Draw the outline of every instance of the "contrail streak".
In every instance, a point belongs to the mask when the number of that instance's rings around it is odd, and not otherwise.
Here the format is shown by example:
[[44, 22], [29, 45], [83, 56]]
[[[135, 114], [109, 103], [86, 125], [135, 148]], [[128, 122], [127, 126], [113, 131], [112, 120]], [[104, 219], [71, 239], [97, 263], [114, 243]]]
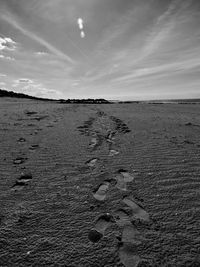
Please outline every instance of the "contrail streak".
[[76, 62], [69, 56], [59, 50], [43, 39], [35, 34], [29, 31], [24, 28], [17, 22], [12, 18], [9, 16], [2, 15], [1, 18], [3, 19], [14, 27], [20, 31], [25, 35], [36, 41], [42, 45], [44, 45], [49, 51], [58, 56], [64, 59], [73, 64]]

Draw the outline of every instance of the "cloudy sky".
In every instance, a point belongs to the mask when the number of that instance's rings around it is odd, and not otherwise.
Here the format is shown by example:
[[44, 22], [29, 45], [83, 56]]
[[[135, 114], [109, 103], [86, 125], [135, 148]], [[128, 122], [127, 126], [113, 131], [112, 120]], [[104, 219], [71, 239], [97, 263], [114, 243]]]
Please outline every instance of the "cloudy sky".
[[125, 99], [129, 100], [142, 99], [191, 98], [200, 98], [200, 0], [194, 0], [49, 0], [0, 0], [0, 87], [41, 97], [60, 98], [74, 98], [103, 97], [109, 99]]

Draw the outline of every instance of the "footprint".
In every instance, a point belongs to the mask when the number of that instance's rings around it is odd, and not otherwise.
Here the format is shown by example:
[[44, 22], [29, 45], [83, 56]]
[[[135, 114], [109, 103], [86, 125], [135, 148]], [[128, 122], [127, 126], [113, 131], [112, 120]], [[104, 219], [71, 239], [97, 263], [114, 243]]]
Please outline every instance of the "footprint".
[[110, 144], [114, 144], [114, 139], [113, 141], [115, 133], [116, 132], [109, 131], [106, 137], [106, 141]]
[[34, 145], [30, 145], [32, 146], [28, 149], [31, 150], [35, 150], [40, 147], [38, 146], [40, 145], [35, 144]]
[[145, 221], [149, 221], [149, 216], [148, 212], [147, 212], [141, 207], [132, 200], [126, 197], [123, 200], [124, 203], [131, 208], [133, 212], [133, 216], [138, 219]]
[[98, 201], [102, 201], [105, 200], [106, 196], [106, 194], [108, 190], [110, 183], [106, 181], [100, 185], [97, 190], [95, 190], [93, 195], [95, 199], [100, 200]]
[[15, 183], [12, 187], [12, 189], [16, 190], [17, 189], [19, 190], [22, 189], [25, 185], [26, 187], [32, 178], [32, 174], [30, 173], [22, 173], [20, 177], [18, 178], [17, 179]]
[[128, 171], [127, 171], [123, 169], [119, 169], [121, 170], [118, 170], [118, 174], [119, 172], [124, 178], [125, 182], [130, 182], [134, 180], [133, 174], [132, 176]]
[[123, 176], [121, 175], [117, 175], [115, 178], [117, 182], [115, 186], [120, 190], [125, 191], [127, 190], [127, 183], [125, 181]]
[[21, 164], [24, 163], [27, 159], [28, 158], [18, 157], [13, 161], [13, 163], [19, 165], [17, 164]]
[[119, 250], [119, 256], [121, 261], [125, 267], [127, 267], [138, 266], [138, 265], [140, 261], [140, 257], [137, 255], [135, 255], [135, 253], [132, 248], [133, 245], [139, 245], [143, 242], [142, 236], [139, 232], [131, 222], [129, 216], [124, 210], [120, 209], [115, 214], [115, 220], [118, 226], [122, 229], [121, 246]]
[[119, 227], [129, 226], [132, 225], [131, 221], [128, 214], [122, 209], [121, 209], [117, 211], [116, 212], [114, 217], [116, 222]]
[[25, 142], [27, 140], [24, 138], [20, 138], [19, 137], [18, 142]]
[[115, 179], [116, 179], [117, 182], [116, 185], [117, 188], [123, 191], [126, 191], [127, 189], [127, 183], [132, 182], [134, 179], [133, 175], [130, 174], [130, 173], [123, 169], [119, 169], [121, 170], [118, 170], [118, 174]]
[[50, 128], [55, 126], [52, 124], [48, 124], [45, 126]]
[[40, 115], [42, 116], [37, 116], [30, 119], [35, 120], [39, 121], [47, 118], [49, 117], [46, 115]]
[[91, 229], [88, 235], [89, 240], [94, 243], [97, 243], [105, 234], [106, 229], [114, 222], [114, 219], [112, 215], [108, 213], [105, 214], [100, 216], [96, 222], [95, 224], [95, 228]]
[[96, 158], [92, 158], [94, 159], [89, 159], [91, 160], [86, 161], [86, 165], [90, 167], [94, 167], [98, 159]]
[[141, 235], [139, 232], [131, 222], [131, 220], [129, 216], [124, 210], [120, 209], [115, 214], [115, 221], [120, 228], [123, 228], [122, 232], [122, 236], [121, 241], [124, 243], [128, 243], [132, 244], [137, 245], [141, 244], [143, 240]]
[[109, 153], [108, 157], [109, 156], [114, 156], [119, 154], [119, 152], [115, 150], [110, 150]]
[[127, 225], [123, 228], [122, 235], [122, 240], [120, 240], [124, 243], [128, 243], [136, 245], [140, 245], [141, 244], [143, 240], [141, 235], [139, 231], [137, 231], [137, 229], [133, 226], [135, 225]]
[[128, 244], [123, 244], [123, 245], [119, 250], [119, 256], [122, 264], [126, 267], [137, 267], [139, 264], [141, 260], [139, 256], [137, 255], [135, 255], [135, 251], [133, 251], [133, 247], [132, 249]]
[[90, 148], [94, 148], [98, 145], [98, 141], [96, 137], [92, 137], [91, 141], [89, 145]]

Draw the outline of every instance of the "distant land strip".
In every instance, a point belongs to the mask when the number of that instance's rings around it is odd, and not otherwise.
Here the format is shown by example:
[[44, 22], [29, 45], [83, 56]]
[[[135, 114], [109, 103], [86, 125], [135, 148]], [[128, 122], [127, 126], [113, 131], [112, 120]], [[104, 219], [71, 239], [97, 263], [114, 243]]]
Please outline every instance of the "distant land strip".
[[18, 93], [11, 91], [4, 90], [0, 89], [0, 97], [9, 97], [18, 98], [29, 99], [45, 101], [49, 101], [64, 104], [114, 104], [112, 103], [121, 104], [138, 104], [142, 103], [153, 104], [200, 104], [200, 100], [199, 98], [193, 99], [176, 99], [156, 100], [137, 100], [139, 101], [131, 100], [127, 101], [115, 100], [107, 100], [102, 98], [94, 99], [90, 98], [86, 99], [53, 99], [37, 97], [21, 93]]

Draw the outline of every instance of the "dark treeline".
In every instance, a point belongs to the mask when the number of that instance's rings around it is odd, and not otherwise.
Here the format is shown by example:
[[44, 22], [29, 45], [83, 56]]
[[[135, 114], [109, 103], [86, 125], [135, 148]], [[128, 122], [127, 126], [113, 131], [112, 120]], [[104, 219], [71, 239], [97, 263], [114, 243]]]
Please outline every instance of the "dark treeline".
[[65, 99], [60, 99], [59, 102], [64, 104], [66, 103], [70, 103], [85, 104], [109, 104], [112, 102], [107, 101], [109, 100], [101, 99], [71, 99], [63, 100]]
[[41, 98], [28, 95], [22, 93], [18, 93], [11, 91], [4, 90], [0, 89], [0, 97], [8, 97], [23, 98], [30, 99], [48, 101], [54, 101], [56, 100], [45, 98]]
[[28, 95], [22, 93], [18, 93], [11, 91], [4, 90], [0, 89], [0, 97], [11, 97], [27, 99], [39, 100], [46, 101], [51, 101], [58, 102], [64, 104], [70, 103], [87, 104], [107, 104], [112, 103], [104, 99], [66, 99], [68, 100], [63, 99], [57, 100], [45, 98], [41, 98]]

